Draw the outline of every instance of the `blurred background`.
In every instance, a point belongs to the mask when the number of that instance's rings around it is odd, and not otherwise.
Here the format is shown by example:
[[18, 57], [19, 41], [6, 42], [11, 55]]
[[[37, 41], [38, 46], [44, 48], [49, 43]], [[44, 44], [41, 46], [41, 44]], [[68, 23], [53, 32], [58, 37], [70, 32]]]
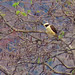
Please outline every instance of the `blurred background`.
[[[75, 0], [0, 0], [0, 67], [0, 75], [75, 75]], [[49, 38], [45, 31], [46, 31], [43, 25], [46, 21], [47, 22], [51, 25], [55, 25], [53, 26], [57, 29], [58, 35], [58, 39], [61, 39], [59, 40], [58, 40], [53, 37], [54, 38]]]

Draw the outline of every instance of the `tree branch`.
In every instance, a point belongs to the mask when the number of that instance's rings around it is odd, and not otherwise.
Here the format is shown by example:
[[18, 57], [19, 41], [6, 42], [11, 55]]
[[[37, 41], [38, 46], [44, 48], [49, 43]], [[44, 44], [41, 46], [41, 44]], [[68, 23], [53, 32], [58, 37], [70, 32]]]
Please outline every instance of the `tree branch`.
[[64, 72], [66, 73], [62, 72], [59, 72], [53, 69], [49, 64], [45, 63], [43, 64], [47, 66], [55, 73], [60, 74], [73, 75], [70, 73], [68, 73]]
[[1, 71], [6, 75], [11, 75], [7, 70], [7, 69], [0, 65], [0, 71]]
[[56, 57], [62, 64], [64, 66], [68, 69], [75, 69], [75, 65], [74, 67], [70, 67], [66, 65], [57, 57]]
[[47, 32], [43, 31], [38, 30], [40, 31], [29, 30], [17, 29], [8, 23], [4, 17], [0, 15], [3, 19], [8, 27], [9, 27], [13, 30], [17, 32], [21, 32], [28, 33], [45, 33]]

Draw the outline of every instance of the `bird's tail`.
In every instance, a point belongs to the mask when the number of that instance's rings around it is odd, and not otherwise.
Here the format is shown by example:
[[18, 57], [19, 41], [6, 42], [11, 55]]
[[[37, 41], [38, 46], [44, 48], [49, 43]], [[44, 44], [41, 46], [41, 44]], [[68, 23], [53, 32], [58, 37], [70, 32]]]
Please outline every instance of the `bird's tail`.
[[56, 35], [55, 33], [55, 37], [58, 37], [57, 33]]

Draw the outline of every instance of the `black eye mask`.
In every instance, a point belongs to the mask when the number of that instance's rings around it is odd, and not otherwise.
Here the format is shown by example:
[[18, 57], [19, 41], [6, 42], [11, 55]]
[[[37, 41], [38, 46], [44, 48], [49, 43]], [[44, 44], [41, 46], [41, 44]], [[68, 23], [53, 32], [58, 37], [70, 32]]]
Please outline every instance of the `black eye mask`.
[[48, 24], [46, 25], [44, 26], [46, 27], [50, 25]]

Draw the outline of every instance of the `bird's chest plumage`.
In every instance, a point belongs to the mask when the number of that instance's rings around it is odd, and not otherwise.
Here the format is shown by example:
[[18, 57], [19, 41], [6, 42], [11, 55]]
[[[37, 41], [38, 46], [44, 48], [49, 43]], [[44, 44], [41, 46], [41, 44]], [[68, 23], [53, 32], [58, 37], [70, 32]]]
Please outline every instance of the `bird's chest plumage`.
[[49, 25], [47, 28], [46, 26], [46, 32], [50, 37], [54, 35], [55, 35], [55, 34]]

